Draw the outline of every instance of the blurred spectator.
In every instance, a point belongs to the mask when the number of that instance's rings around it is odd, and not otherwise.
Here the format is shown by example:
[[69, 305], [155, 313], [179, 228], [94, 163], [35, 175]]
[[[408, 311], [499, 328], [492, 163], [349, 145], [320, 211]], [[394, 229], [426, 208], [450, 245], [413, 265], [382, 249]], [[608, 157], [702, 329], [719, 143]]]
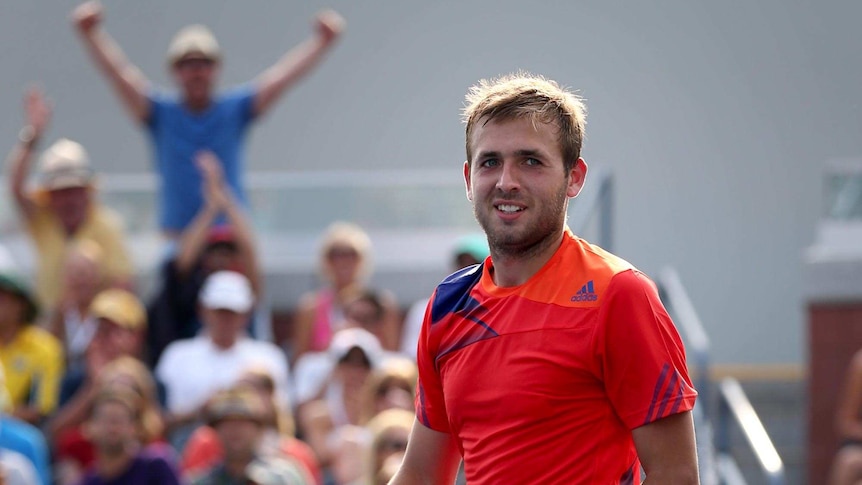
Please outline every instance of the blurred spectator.
[[370, 332], [360, 328], [346, 328], [335, 333], [328, 351], [334, 365], [330, 374], [315, 399], [301, 404], [297, 411], [299, 423], [305, 440], [315, 452], [326, 473], [335, 484], [347, 484], [362, 477], [362, 451], [367, 445], [367, 437], [361, 427], [362, 401], [363, 389], [371, 372], [379, 365], [383, 354], [379, 342]]
[[[0, 410], [0, 438], [0, 457], [9, 452], [20, 453], [36, 470], [37, 480], [32, 482], [26, 482], [27, 485], [34, 483], [45, 485], [51, 485], [51, 475], [49, 449], [42, 433], [39, 429], [27, 423], [12, 416], [7, 415], [5, 411], [9, 406], [9, 397], [5, 389], [5, 373], [2, 365], [0, 368]], [[7, 465], [0, 460], [1, 465]]]
[[[167, 345], [176, 340], [194, 337], [200, 328], [197, 313], [198, 295], [205, 279], [212, 273], [223, 270], [229, 270], [243, 273], [248, 278], [255, 296], [259, 297], [262, 292], [262, 280], [258, 266], [253, 232], [245, 214], [224, 182], [220, 164], [211, 152], [200, 152], [196, 159], [203, 183], [204, 205], [192, 221], [183, 231], [178, 240], [178, 247], [174, 257], [165, 263], [161, 273], [162, 277], [161, 288], [147, 309], [151, 326], [149, 336], [149, 355], [151, 365], [155, 365]], [[222, 214], [226, 217], [227, 225], [214, 225]]]
[[[275, 392], [275, 384], [269, 372], [262, 368], [256, 367], [245, 371], [235, 387], [257, 393], [262, 399], [264, 410], [263, 415], [264, 433], [263, 442], [268, 443], [273, 452], [294, 459], [303, 466], [306, 472], [314, 478], [314, 483], [322, 484], [322, 475], [314, 452], [307, 444], [295, 437], [295, 427], [289, 404], [279, 400]], [[223, 458], [223, 450], [215, 430], [208, 426], [200, 426], [191, 436], [183, 452], [182, 467], [184, 475], [194, 475], [214, 465]]]
[[190, 223], [202, 204], [198, 174], [191, 163], [197, 152], [207, 150], [216, 153], [224, 168], [228, 184], [241, 201], [246, 201], [243, 184], [245, 135], [250, 124], [266, 112], [285, 91], [313, 69], [337, 39], [344, 27], [344, 19], [333, 11], [323, 11], [315, 19], [316, 34], [286, 53], [281, 59], [251, 82], [221, 94], [215, 92], [222, 59], [221, 49], [209, 29], [201, 25], [188, 26], [179, 31], [170, 44], [167, 55], [168, 68], [180, 92], [176, 95], [168, 95], [152, 88], [149, 80], [128, 60], [115, 42], [101, 26], [103, 13], [101, 5], [95, 1], [82, 4], [74, 10], [72, 17], [86, 47], [100, 71], [105, 75], [133, 119], [146, 127], [152, 138], [157, 170], [160, 177], [160, 226], [167, 234], [176, 236]]
[[85, 485], [144, 485], [156, 483], [162, 485], [180, 485], [179, 475], [167, 452], [167, 447], [143, 447], [147, 432], [142, 418], [144, 414], [145, 399], [131, 387], [115, 382], [105, 386], [95, 398], [85, 432], [95, 446], [96, 458], [93, 469], [87, 473], [80, 484]]
[[[69, 369], [61, 381], [59, 400], [60, 407], [48, 423], [47, 430], [51, 436], [59, 436], [67, 429], [77, 427], [84, 421], [103, 380], [102, 375], [107, 367], [121, 357], [140, 359], [142, 354], [144, 335], [146, 328], [146, 317], [143, 306], [137, 297], [128, 291], [116, 288], [101, 291], [94, 299], [86, 315], [96, 323], [96, 328], [85, 352], [84, 365]], [[144, 367], [144, 372], [149, 373]]]
[[83, 355], [96, 329], [96, 319], [89, 313], [90, 307], [97, 293], [103, 289], [103, 279], [100, 273], [99, 262], [103, 256], [101, 248], [95, 242], [88, 240], [81, 240], [70, 245], [64, 264], [63, 281], [59, 306], [49, 317], [48, 328], [63, 344], [67, 361], [67, 368], [72, 369], [80, 367], [83, 363]]
[[42, 419], [51, 413], [56, 407], [59, 383], [64, 368], [62, 346], [54, 336], [34, 324], [38, 308], [37, 303], [25, 283], [14, 275], [0, 273], [0, 361], [6, 370], [5, 383], [11, 402], [13, 416], [34, 424], [40, 423]]
[[415, 387], [418, 377], [418, 370], [415, 363], [407, 357], [387, 359], [381, 363], [379, 367], [373, 370], [362, 391], [360, 423], [364, 425], [373, 417], [382, 412], [389, 409], [404, 409], [413, 412], [414, 406]]
[[[317, 352], [306, 352], [297, 360], [294, 369], [295, 396], [297, 406], [319, 397], [326, 383], [328, 378], [336, 364], [336, 360], [328, 350]], [[379, 343], [384, 331], [386, 312], [381, 293], [367, 289], [361, 289], [356, 292], [344, 303], [343, 322], [339, 328], [361, 328], [375, 336]], [[394, 352], [380, 350], [380, 362], [398, 356]]]
[[246, 389], [231, 389], [218, 392], [207, 405], [205, 411], [209, 424], [217, 433], [224, 457], [208, 471], [192, 481], [194, 485], [244, 484], [248, 483], [280, 485], [311, 485], [315, 481], [299, 463], [266, 447], [263, 442], [266, 429], [264, 403], [259, 394]]
[[150, 445], [163, 439], [164, 424], [161, 413], [161, 405], [158, 400], [155, 382], [150, 372], [140, 360], [125, 354], [105, 364], [99, 371], [92, 384], [88, 383], [76, 394], [69, 404], [63, 407], [49, 423], [48, 429], [54, 443], [56, 480], [58, 485], [78, 484], [85, 471], [92, 467], [96, 458], [96, 449], [90, 435], [86, 434], [84, 425], [100, 393], [116, 385], [132, 391], [140, 397], [139, 426], [138, 438], [141, 445]]
[[[291, 358], [294, 362], [304, 353], [310, 351], [322, 351], [327, 348], [334, 332], [340, 329], [345, 321], [343, 313], [345, 303], [353, 298], [365, 288], [367, 279], [371, 272], [371, 242], [367, 234], [357, 225], [344, 222], [336, 222], [329, 227], [321, 243], [320, 268], [326, 286], [315, 292], [303, 295], [299, 301], [293, 338], [291, 344], [292, 354]], [[385, 316], [380, 333], [385, 337], [380, 342], [386, 349], [395, 350], [397, 346], [399, 313], [394, 296], [385, 291], [381, 296], [385, 312]]]
[[[451, 268], [452, 272], [481, 263], [490, 255], [487, 240], [484, 235], [465, 236], [458, 240], [452, 254]], [[429, 299], [425, 299], [413, 303], [407, 313], [404, 320], [400, 349], [402, 353], [409, 356], [415, 361], [419, 336]]]
[[94, 241], [102, 248], [104, 257], [99, 260], [100, 270], [110, 285], [132, 287], [133, 267], [125, 246], [123, 230], [119, 216], [96, 199], [95, 178], [86, 152], [80, 144], [67, 139], [60, 139], [45, 151], [40, 159], [38, 188], [31, 192], [26, 190], [25, 184], [30, 168], [32, 151], [42, 136], [51, 114], [51, 110], [39, 89], [31, 88], [26, 97], [27, 124], [21, 131], [18, 142], [9, 155], [10, 176], [8, 180], [18, 211], [35, 246], [38, 264], [36, 283], [39, 300], [45, 308], [47, 314], [51, 314], [60, 302], [64, 265], [68, 247], [74, 242], [85, 239]]
[[[383, 411], [371, 419], [367, 425], [372, 437], [368, 455], [369, 459], [366, 465], [366, 478], [363, 485], [386, 485], [392, 477], [400, 464], [400, 458], [406, 450], [410, 433], [415, 420], [415, 414], [411, 411], [400, 409], [389, 409]], [[398, 460], [394, 467], [386, 461], [394, 456]]]
[[203, 332], [194, 338], [176, 341], [166, 348], [156, 368], [156, 376], [166, 386], [168, 418], [171, 441], [177, 449], [181, 450], [189, 434], [199, 422], [201, 412], [206, 402], [216, 391], [230, 387], [236, 383], [244, 369], [254, 365], [259, 365], [267, 369], [273, 377], [279, 399], [287, 400], [288, 365], [283, 352], [272, 343], [252, 340], [246, 336], [246, 329], [254, 303], [254, 294], [249, 280], [242, 274], [230, 271], [220, 271], [210, 275], [205, 282], [199, 296], [200, 306], [199, 315], [203, 324]]

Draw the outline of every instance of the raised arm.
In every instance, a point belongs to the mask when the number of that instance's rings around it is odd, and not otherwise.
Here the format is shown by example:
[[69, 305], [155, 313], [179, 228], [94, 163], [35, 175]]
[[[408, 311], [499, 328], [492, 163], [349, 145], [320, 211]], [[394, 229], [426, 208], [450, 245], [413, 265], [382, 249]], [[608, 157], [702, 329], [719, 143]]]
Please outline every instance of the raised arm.
[[258, 116], [265, 113], [289, 87], [312, 70], [319, 62], [334, 43], [344, 29], [345, 21], [338, 13], [332, 10], [327, 10], [318, 14], [316, 18], [316, 34], [290, 50], [278, 61], [255, 79], [257, 91], [254, 102], [254, 115]]
[[646, 474], [644, 485], [651, 484], [667, 484], [694, 485], [699, 483], [698, 468], [693, 420], [690, 410], [663, 418], [633, 430], [633, 439], [642, 465]]
[[388, 485], [450, 485], [454, 483], [461, 458], [454, 440], [450, 434], [436, 431], [426, 427], [419, 421], [415, 420], [408, 442], [408, 446], [401, 467]]
[[8, 160], [9, 174], [8, 181], [10, 191], [19, 210], [25, 218], [29, 217], [33, 209], [33, 203], [26, 193], [26, 180], [30, 170], [33, 150], [42, 136], [51, 118], [51, 109], [50, 105], [39, 88], [31, 87], [25, 95], [25, 108], [26, 124], [19, 133], [19, 140], [10, 153]]
[[206, 151], [197, 154], [196, 164], [201, 173], [203, 181], [202, 191], [204, 195], [204, 205], [192, 222], [181, 235], [177, 260], [177, 269], [182, 274], [187, 274], [196, 262], [205, 246], [209, 231], [219, 215], [225, 214], [233, 232], [240, 262], [256, 296], [261, 296], [262, 282], [257, 256], [256, 246], [251, 226], [243, 210], [225, 183], [219, 161], [213, 153]]
[[90, 1], [78, 6], [72, 13], [72, 20], [78, 31], [90, 55], [98, 68], [108, 79], [118, 97], [133, 118], [140, 122], [144, 122], [148, 119], [150, 112], [150, 103], [147, 97], [149, 82], [139, 69], [128, 60], [116, 42], [101, 27], [103, 12], [101, 4], [97, 1]]
[[206, 246], [208, 233], [227, 203], [224, 194], [224, 190], [217, 187], [224, 184], [221, 181], [221, 172], [214, 155], [208, 152], [200, 152], [196, 160], [197, 166], [201, 173], [203, 182], [201, 189], [204, 196], [204, 203], [190, 224], [185, 228], [180, 236], [176, 260], [176, 269], [183, 277], [189, 274]]

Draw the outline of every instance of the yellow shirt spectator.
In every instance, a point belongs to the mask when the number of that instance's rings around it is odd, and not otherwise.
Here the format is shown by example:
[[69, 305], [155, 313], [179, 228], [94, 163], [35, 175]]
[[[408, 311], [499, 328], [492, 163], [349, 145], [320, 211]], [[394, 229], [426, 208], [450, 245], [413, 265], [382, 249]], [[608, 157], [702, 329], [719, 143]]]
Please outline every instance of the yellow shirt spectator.
[[120, 217], [112, 210], [97, 202], [92, 203], [89, 214], [79, 229], [70, 238], [66, 235], [61, 224], [51, 210], [44, 204], [35, 199], [34, 210], [26, 225], [36, 248], [39, 262], [36, 280], [36, 290], [40, 304], [49, 309], [55, 308], [61, 297], [61, 283], [64, 279], [62, 274], [67, 248], [76, 241], [91, 240], [101, 248], [100, 273], [108, 284], [132, 280], [133, 266], [125, 246], [123, 228]]
[[35, 408], [44, 416], [50, 414], [57, 406], [60, 381], [64, 367], [62, 347], [57, 339], [45, 330], [32, 325], [27, 325], [22, 328], [11, 342], [4, 346], [0, 345], [0, 361], [5, 369], [6, 377], [6, 385], [13, 408], [24, 405], [29, 405]]

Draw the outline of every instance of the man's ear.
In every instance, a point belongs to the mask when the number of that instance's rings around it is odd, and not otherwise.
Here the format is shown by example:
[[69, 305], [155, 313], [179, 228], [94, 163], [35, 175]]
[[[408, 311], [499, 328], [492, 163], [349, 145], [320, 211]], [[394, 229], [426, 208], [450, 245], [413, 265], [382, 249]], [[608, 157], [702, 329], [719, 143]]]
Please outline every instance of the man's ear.
[[567, 189], [567, 196], [571, 198], [577, 197], [585, 183], [588, 169], [587, 163], [582, 158], [578, 158], [569, 173], [569, 183]]
[[466, 196], [469, 201], [472, 201], [472, 190], [470, 169], [471, 170], [469, 162], [465, 161], [463, 166], [464, 178], [465, 182]]

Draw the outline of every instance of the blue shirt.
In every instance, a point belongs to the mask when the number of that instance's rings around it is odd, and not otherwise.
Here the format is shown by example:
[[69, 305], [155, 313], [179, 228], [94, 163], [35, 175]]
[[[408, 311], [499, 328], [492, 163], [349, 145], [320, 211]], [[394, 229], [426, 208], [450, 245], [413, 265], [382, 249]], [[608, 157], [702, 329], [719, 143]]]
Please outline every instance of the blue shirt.
[[159, 222], [161, 229], [169, 231], [181, 231], [189, 224], [203, 204], [201, 187], [202, 179], [195, 163], [195, 155], [204, 149], [214, 152], [222, 164], [226, 182], [241, 202], [247, 204], [243, 183], [244, 161], [243, 150], [247, 129], [254, 116], [253, 100], [256, 93], [252, 85], [248, 84], [233, 89], [216, 97], [207, 109], [199, 113], [190, 112], [178, 95], [167, 95], [160, 93], [150, 93], [149, 98], [151, 105], [150, 114], [147, 124], [154, 146], [155, 168], [160, 177], [159, 206]]
[[48, 485], [52, 483], [48, 449], [44, 436], [37, 428], [25, 422], [4, 414], [0, 419], [0, 448], [8, 449], [22, 454], [32, 462], [39, 476], [42, 485]]

